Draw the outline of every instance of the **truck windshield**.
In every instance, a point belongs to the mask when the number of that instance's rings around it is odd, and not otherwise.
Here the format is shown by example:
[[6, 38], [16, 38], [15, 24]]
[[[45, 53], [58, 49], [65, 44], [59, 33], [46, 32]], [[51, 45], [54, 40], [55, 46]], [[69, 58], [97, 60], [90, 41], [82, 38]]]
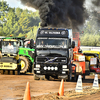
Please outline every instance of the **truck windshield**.
[[2, 44], [2, 53], [17, 53], [18, 49], [18, 45], [16, 41], [3, 41]]
[[41, 38], [38, 38], [36, 44], [37, 49], [38, 48], [43, 48], [43, 47], [47, 48], [45, 47], [50, 48], [67, 48], [68, 47], [67, 43], [67, 39], [57, 38], [43, 38], [45, 39]]

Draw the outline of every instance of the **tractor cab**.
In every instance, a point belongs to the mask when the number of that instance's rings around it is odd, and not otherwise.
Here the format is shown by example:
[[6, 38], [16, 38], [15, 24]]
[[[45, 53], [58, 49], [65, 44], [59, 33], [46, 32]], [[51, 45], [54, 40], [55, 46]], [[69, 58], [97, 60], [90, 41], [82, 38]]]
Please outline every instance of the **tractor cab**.
[[3, 39], [2, 44], [2, 54], [8, 54], [17, 55], [18, 53], [18, 41], [14, 39]]
[[20, 61], [22, 60], [19, 59], [18, 48], [19, 41], [15, 39], [5, 39], [7, 38], [1, 40], [3, 41], [1, 41], [2, 51], [1, 49], [2, 56], [0, 60], [0, 72], [3, 74], [7, 73], [5, 74], [12, 74], [10, 73], [15, 74], [20, 74], [21, 66]]

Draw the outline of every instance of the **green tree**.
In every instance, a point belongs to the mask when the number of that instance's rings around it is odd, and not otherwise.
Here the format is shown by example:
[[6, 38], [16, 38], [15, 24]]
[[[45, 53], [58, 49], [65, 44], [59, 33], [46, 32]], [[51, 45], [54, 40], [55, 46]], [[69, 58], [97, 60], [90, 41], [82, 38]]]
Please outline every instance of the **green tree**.
[[80, 40], [81, 38], [81, 45], [88, 46], [100, 46], [100, 35], [94, 35], [90, 34], [86, 34], [82, 36], [81, 36]]
[[4, 24], [7, 20], [5, 18], [6, 15], [8, 10], [9, 10], [9, 6], [8, 6], [7, 2], [2, 0], [1, 2], [0, 0], [0, 35], [3, 35], [4, 31], [3, 33], [3, 22]]
[[30, 11], [26, 9], [27, 10], [23, 10], [20, 8], [13, 8], [9, 7], [9, 5], [7, 4], [8, 3], [2, 0], [1, 2], [0, 0], [0, 35], [10, 36], [8, 35], [12, 34], [14, 36], [25, 36], [27, 33], [32, 31], [33, 32], [36, 28], [34, 27], [38, 27], [40, 22], [39, 13], [38, 11], [34, 12]]
[[4, 35], [9, 36], [10, 34], [14, 34], [15, 35], [18, 30], [18, 28], [16, 28], [17, 24], [17, 16], [15, 14], [15, 8], [9, 8], [9, 10], [6, 16], [5, 17], [7, 20], [7, 22], [3, 24], [3, 29]]
[[36, 39], [37, 31], [39, 27], [40, 26], [34, 26], [32, 30], [31, 31], [27, 33], [27, 39], [34, 39], [35, 40]]

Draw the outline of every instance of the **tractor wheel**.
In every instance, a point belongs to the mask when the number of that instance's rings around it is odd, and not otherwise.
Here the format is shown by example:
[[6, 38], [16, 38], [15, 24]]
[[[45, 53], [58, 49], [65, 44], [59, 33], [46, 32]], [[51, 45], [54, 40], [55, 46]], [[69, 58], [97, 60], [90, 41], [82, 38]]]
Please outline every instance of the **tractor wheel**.
[[22, 56], [20, 56], [21, 62], [21, 69], [20, 73], [24, 73], [27, 72], [28, 68], [29, 70], [30, 65], [29, 61], [26, 57]]

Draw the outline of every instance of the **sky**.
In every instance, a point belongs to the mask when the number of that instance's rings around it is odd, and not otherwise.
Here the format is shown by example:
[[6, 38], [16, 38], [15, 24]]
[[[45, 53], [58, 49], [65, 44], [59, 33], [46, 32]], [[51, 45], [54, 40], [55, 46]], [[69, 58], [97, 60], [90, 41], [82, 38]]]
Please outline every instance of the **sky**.
[[20, 0], [3, 0], [8, 2], [6, 3], [9, 4], [10, 7], [15, 8], [13, 7], [17, 8], [15, 7], [20, 7], [22, 9], [27, 9], [33, 11], [33, 12], [36, 11], [36, 10], [30, 7], [28, 7], [24, 5], [21, 4]]

